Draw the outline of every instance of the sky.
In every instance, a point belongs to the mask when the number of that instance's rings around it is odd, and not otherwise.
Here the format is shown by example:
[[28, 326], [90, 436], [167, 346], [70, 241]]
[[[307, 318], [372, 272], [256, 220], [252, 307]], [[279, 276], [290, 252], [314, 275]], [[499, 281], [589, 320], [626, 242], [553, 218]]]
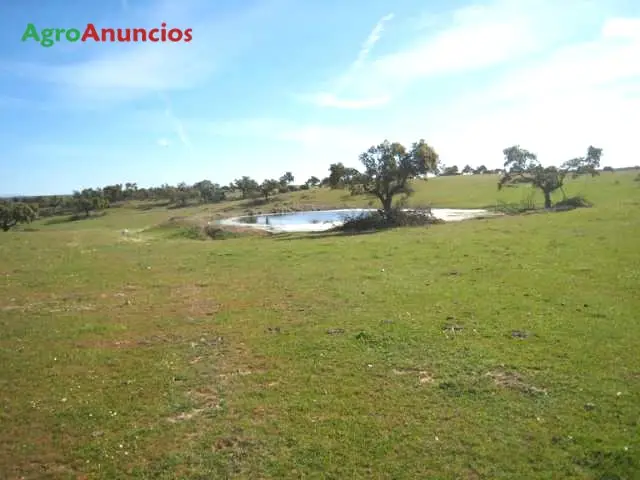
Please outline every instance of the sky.
[[[2, 0], [0, 22], [0, 194], [59, 194], [117, 183], [134, 182], [143, 187], [211, 180], [224, 185], [246, 174], [259, 181], [291, 171], [301, 184], [310, 176], [325, 177], [332, 162], [358, 168], [358, 154], [386, 139], [408, 145], [422, 138], [432, 145], [445, 165], [501, 167], [504, 148], [518, 144], [534, 152], [543, 164], [557, 164], [585, 153], [590, 144], [603, 149], [602, 165], [617, 167], [640, 164], [635, 141], [640, 123], [640, 3], [635, 0], [446, 0], [357, 0], [296, 1], [292, 0], [106, 0], [98, 3], [75, 0]], [[83, 28], [91, 21], [98, 28], [159, 28], [163, 21], [170, 28], [193, 29], [190, 43], [105, 43], [61, 41], [49, 48], [21, 39], [30, 22], [38, 28]]]

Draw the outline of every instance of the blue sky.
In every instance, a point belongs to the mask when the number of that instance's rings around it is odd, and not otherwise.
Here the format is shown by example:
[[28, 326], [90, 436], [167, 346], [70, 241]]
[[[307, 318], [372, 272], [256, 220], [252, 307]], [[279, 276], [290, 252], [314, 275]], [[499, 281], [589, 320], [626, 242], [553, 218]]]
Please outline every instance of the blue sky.
[[[539, 154], [541, 162], [555, 164], [585, 153], [590, 143], [604, 149], [604, 165], [623, 166], [640, 164], [635, 143], [640, 117], [640, 4], [635, 0], [499, 0], [478, 2], [397, 0], [303, 2], [290, 0], [106, 0], [102, 2], [4, 0], [0, 20], [0, 120], [0, 194], [68, 193], [75, 189], [128, 182], [146, 186], [208, 179], [224, 184], [245, 174], [260, 180], [290, 171], [302, 182], [311, 175], [327, 176], [329, 163], [340, 161], [358, 167], [358, 153], [385, 139], [408, 143], [423, 138], [433, 146], [445, 164], [501, 166], [503, 148], [517, 143]], [[194, 29], [191, 44], [90, 44], [61, 42], [49, 48], [20, 40], [28, 22], [39, 28], [83, 28], [88, 21], [105, 28], [159, 27], [164, 20], [171, 27]]]

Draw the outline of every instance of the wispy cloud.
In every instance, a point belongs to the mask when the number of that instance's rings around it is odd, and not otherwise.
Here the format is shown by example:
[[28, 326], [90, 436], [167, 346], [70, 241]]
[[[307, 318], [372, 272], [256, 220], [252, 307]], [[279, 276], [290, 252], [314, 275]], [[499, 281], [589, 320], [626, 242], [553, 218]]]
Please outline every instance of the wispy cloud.
[[[603, 17], [597, 28], [591, 30], [579, 41], [565, 43], [494, 75], [490, 85], [475, 84], [467, 92], [430, 108], [429, 115], [417, 122], [413, 111], [405, 104], [387, 105], [384, 116], [379, 119], [371, 116], [353, 123], [303, 123], [292, 121], [259, 119], [209, 124], [208, 134], [264, 138], [272, 141], [294, 143], [299, 147], [298, 156], [306, 165], [306, 171], [311, 171], [314, 164], [328, 158], [358, 167], [357, 155], [368, 147], [386, 138], [408, 143], [424, 137], [434, 145], [445, 163], [500, 166], [502, 149], [511, 144], [520, 143], [537, 152], [545, 163], [558, 164], [574, 156], [583, 154], [589, 144], [604, 148], [606, 164], [627, 165], [635, 156], [635, 126], [640, 124], [640, 64], [633, 59], [640, 58], [640, 36], [633, 27], [640, 19], [630, 18], [609, 18]], [[431, 100], [428, 96], [415, 98], [415, 112], [422, 111]]]
[[[601, 12], [598, 5], [584, 0], [568, 0], [562, 3], [551, 0], [522, 0], [518, 2], [507, 0], [494, 0], [488, 3], [466, 6], [453, 11], [442, 24], [442, 15], [438, 16], [439, 24], [427, 29], [405, 29], [413, 32], [414, 37], [409, 41], [397, 46], [395, 52], [377, 57], [371, 56], [371, 48], [379, 39], [386, 21], [391, 18], [384, 17], [376, 26], [363, 46], [357, 59], [347, 72], [336, 81], [340, 94], [323, 92], [306, 97], [318, 105], [329, 107], [356, 108], [379, 106], [383, 99], [388, 103], [410, 86], [421, 80], [432, 77], [472, 72], [526, 59], [530, 54], [538, 54], [562, 40], [568, 38], [586, 24], [593, 21]], [[574, 13], [581, 10], [581, 17], [577, 21]], [[409, 20], [404, 23], [405, 27], [412, 24]]]
[[190, 150], [192, 145], [183, 122], [174, 114], [171, 101], [168, 95], [163, 92], [159, 92], [159, 97], [165, 107], [164, 113], [170, 124], [175, 134], [183, 146]]
[[389, 13], [381, 18], [376, 24], [362, 45], [356, 59], [350, 66], [345, 74], [337, 81], [337, 85], [332, 92], [323, 92], [306, 97], [317, 105], [324, 107], [330, 107], [342, 109], [361, 109], [379, 106], [386, 104], [389, 100], [388, 95], [383, 95], [373, 98], [368, 98], [360, 99], [354, 98], [348, 99], [340, 98], [340, 95], [349, 87], [353, 80], [365, 63], [375, 45], [380, 39], [385, 27], [385, 23], [391, 21], [394, 17], [394, 13]]
[[158, 146], [165, 148], [169, 146], [170, 144], [169, 140], [165, 138], [159, 138], [157, 141]]
[[353, 75], [357, 73], [364, 64], [375, 44], [379, 41], [384, 30], [385, 24], [394, 18], [394, 14], [390, 13], [381, 18], [377, 23], [365, 41], [360, 50], [356, 59], [352, 64], [347, 73], [341, 80], [338, 86], [338, 94], [344, 88], [348, 86], [352, 79]]

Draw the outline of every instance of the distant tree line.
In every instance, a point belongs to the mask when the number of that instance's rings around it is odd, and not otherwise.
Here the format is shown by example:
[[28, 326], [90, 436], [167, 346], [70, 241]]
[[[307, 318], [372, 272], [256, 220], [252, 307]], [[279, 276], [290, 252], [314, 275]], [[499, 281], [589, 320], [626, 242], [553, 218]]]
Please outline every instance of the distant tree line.
[[[337, 163], [329, 165], [329, 175], [322, 179], [312, 176], [303, 183], [295, 184], [295, 179], [291, 172], [286, 172], [277, 179], [265, 179], [260, 183], [248, 176], [242, 176], [225, 186], [205, 179], [190, 185], [183, 182], [175, 186], [164, 184], [158, 187], [143, 188], [134, 183], [108, 185], [100, 188], [86, 188], [68, 195], [20, 196], [0, 200], [0, 228], [6, 231], [20, 223], [28, 223], [39, 217], [48, 217], [58, 215], [73, 215], [79, 217], [88, 217], [93, 213], [131, 201], [145, 201], [162, 202], [166, 206], [182, 207], [194, 204], [211, 204], [239, 198], [245, 199], [262, 198], [267, 201], [275, 194], [321, 187], [350, 189], [354, 194], [367, 194], [379, 199], [385, 211], [389, 211], [393, 197], [399, 194], [407, 195], [411, 193], [410, 179], [427, 178], [428, 174], [439, 176], [501, 174], [500, 187], [510, 183], [532, 183], [543, 191], [545, 198], [545, 205], [549, 205], [550, 192], [562, 187], [565, 174], [593, 173], [598, 169], [601, 150], [591, 148], [586, 156], [569, 162], [558, 169], [551, 167], [544, 169], [537, 164], [535, 155], [516, 146], [504, 151], [507, 160], [503, 169], [488, 169], [484, 164], [474, 168], [467, 164], [460, 170], [456, 165], [444, 166], [435, 151], [421, 139], [408, 148], [396, 142], [392, 143], [385, 141], [360, 155], [363, 171]], [[605, 167], [602, 171], [615, 171], [610, 167]]]

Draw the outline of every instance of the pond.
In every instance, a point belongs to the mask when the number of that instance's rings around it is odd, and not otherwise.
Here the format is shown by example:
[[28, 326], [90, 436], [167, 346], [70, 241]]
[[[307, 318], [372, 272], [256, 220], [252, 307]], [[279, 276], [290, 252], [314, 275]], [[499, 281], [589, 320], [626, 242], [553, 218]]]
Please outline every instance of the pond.
[[[339, 210], [305, 211], [280, 214], [263, 214], [252, 216], [239, 217], [222, 220], [221, 224], [240, 226], [245, 226], [283, 232], [315, 232], [328, 230], [342, 224], [346, 218], [356, 216], [368, 212], [376, 211], [373, 209], [342, 209]], [[489, 211], [478, 209], [456, 209], [434, 208], [431, 214], [440, 219], [446, 221], [457, 221], [491, 215]]]

